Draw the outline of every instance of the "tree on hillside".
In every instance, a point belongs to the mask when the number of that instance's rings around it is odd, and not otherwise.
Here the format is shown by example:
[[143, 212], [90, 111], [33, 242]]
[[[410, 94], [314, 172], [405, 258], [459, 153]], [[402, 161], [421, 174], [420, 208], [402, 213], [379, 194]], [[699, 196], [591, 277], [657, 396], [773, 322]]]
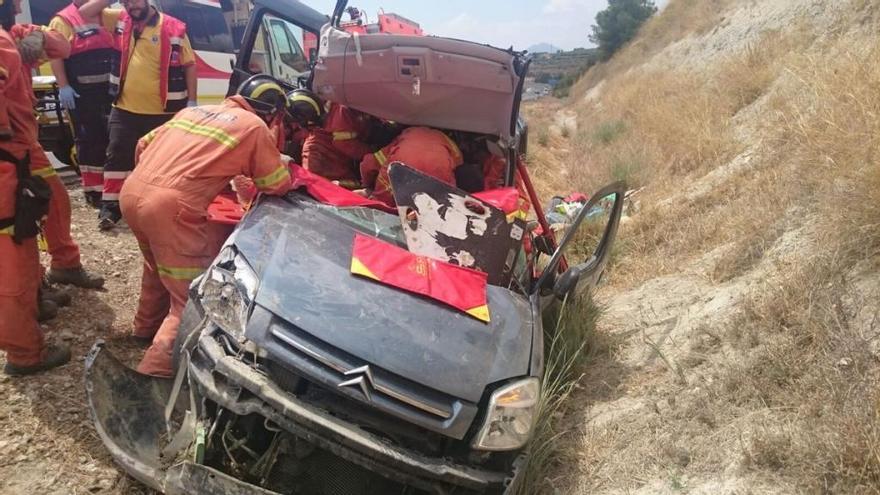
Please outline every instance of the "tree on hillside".
[[589, 37], [590, 41], [597, 44], [603, 58], [607, 60], [615, 52], [627, 42], [633, 38], [642, 24], [656, 12], [657, 8], [653, 0], [608, 0], [609, 7], [598, 13], [596, 17], [596, 24], [592, 26], [592, 33]]

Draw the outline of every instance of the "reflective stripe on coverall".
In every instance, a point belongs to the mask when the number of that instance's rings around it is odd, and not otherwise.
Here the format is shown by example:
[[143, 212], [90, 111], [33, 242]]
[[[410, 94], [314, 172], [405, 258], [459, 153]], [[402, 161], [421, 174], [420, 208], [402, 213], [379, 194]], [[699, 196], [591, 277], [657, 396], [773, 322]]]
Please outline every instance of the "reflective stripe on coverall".
[[[37, 294], [40, 277], [39, 256], [35, 237], [28, 239], [21, 244], [15, 244], [12, 239], [13, 227], [0, 229], [0, 298], [0, 349], [7, 352], [6, 361], [23, 367], [40, 363], [45, 346], [43, 334], [37, 322]], [[21, 79], [21, 60], [14, 40], [8, 32], [0, 28], [0, 68], [11, 76], [7, 79], [0, 79], [0, 97], [14, 106], [21, 97], [21, 87], [25, 84]], [[0, 219], [13, 217], [17, 182], [14, 164], [0, 161]], [[0, 143], [0, 147], [18, 157], [23, 157], [29, 147], [25, 133], [27, 128], [22, 126], [22, 114], [17, 112], [10, 115], [16, 135], [13, 141]], [[32, 112], [29, 118], [34, 119]]]
[[374, 189], [371, 198], [393, 205], [395, 204], [388, 176], [388, 166], [394, 162], [401, 162], [414, 169], [454, 186], [455, 182], [454, 170], [463, 163], [463, 157], [457, 145], [441, 131], [423, 127], [412, 127], [405, 130], [387, 146], [373, 154], [364, 155], [360, 168], [363, 185]]
[[[30, 152], [32, 174], [43, 177], [51, 188], [52, 197], [49, 206], [49, 212], [43, 228], [43, 236], [46, 240], [52, 268], [60, 269], [81, 268], [80, 251], [70, 234], [71, 220], [71, 207], [67, 190], [49, 161], [38, 141], [38, 125], [34, 115], [35, 98], [32, 90], [31, 67], [21, 63], [17, 80], [7, 84], [8, 111], [15, 134], [13, 141], [17, 149], [19, 144], [28, 148]], [[63, 35], [51, 30], [43, 30], [45, 41], [45, 52], [49, 58], [64, 58], [69, 54], [70, 44]], [[33, 25], [16, 25], [11, 29], [12, 40], [20, 40], [30, 33], [41, 28]]]
[[228, 228], [207, 221], [207, 207], [232, 178], [239, 175], [251, 177], [260, 190], [273, 194], [283, 194], [291, 188], [290, 172], [282, 162], [272, 133], [263, 121], [250, 111], [244, 99], [234, 95], [220, 104], [183, 109], [169, 122], [146, 135], [138, 144], [136, 168], [123, 187], [120, 200], [123, 215], [137, 239], [144, 257], [142, 288], [134, 326], [135, 336], [154, 338], [138, 368], [139, 372], [156, 376], [170, 376], [172, 350], [191, 281], [203, 272], [215, 257], [229, 232]]

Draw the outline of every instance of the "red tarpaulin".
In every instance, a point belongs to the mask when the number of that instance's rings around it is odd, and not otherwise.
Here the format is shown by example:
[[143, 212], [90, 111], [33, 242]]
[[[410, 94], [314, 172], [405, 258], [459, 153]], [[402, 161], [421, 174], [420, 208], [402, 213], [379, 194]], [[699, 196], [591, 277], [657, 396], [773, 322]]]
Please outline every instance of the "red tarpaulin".
[[309, 171], [299, 165], [291, 165], [290, 169], [294, 188], [305, 188], [308, 194], [322, 203], [342, 207], [369, 207], [396, 214], [398, 210], [382, 202], [369, 199], [334, 184], [330, 181]]
[[517, 188], [511, 187], [501, 188], [488, 190], [472, 194], [473, 197], [505, 212], [508, 218], [508, 222], [512, 222], [516, 218], [526, 219], [530, 207], [529, 203], [521, 194]]
[[397, 288], [432, 298], [456, 308], [483, 322], [488, 322], [490, 318], [487, 302], [487, 275], [482, 272], [458, 266], [423, 256], [419, 256], [394, 245], [372, 237], [356, 234], [355, 238], [351, 263], [351, 273], [366, 277]]
[[226, 194], [220, 193], [208, 207], [207, 211], [208, 215], [208, 220], [213, 222], [230, 225], [235, 225], [241, 220], [245, 212], [243, 208], [238, 202], [234, 194]]

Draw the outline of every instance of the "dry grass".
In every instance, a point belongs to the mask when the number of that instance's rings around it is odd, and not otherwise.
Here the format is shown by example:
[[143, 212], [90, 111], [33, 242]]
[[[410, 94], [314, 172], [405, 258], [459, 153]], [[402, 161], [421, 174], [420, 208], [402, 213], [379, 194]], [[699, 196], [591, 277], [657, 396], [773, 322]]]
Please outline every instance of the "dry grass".
[[607, 335], [596, 332], [596, 324], [603, 310], [587, 297], [574, 303], [562, 302], [557, 311], [545, 318], [545, 350], [546, 360], [540, 400], [533, 435], [527, 448], [529, 453], [528, 462], [518, 492], [523, 495], [548, 492], [551, 487], [543, 477], [557, 460], [560, 440], [571, 432], [560, 422], [564, 408], [579, 380], [584, 366], [601, 356], [608, 356], [613, 350], [613, 344]]
[[[614, 177], [643, 187], [637, 212], [619, 234], [619, 255], [611, 270], [611, 291], [628, 290], [654, 277], [697, 269], [712, 287], [728, 287], [740, 280], [751, 280], [735, 318], [707, 329], [694, 329], [687, 353], [673, 361], [678, 372], [625, 373], [626, 396], [655, 400], [644, 407], [657, 410], [632, 423], [585, 428], [577, 448], [564, 448], [556, 461], [578, 469], [578, 491], [637, 488], [660, 476], [666, 487], [687, 489], [687, 476], [721, 474], [810, 493], [880, 493], [880, 412], [876, 384], [880, 374], [880, 319], [878, 315], [880, 242], [880, 73], [876, 2], [853, 1], [852, 14], [830, 33], [814, 33], [804, 24], [765, 34], [762, 41], [697, 73], [639, 70], [637, 65], [670, 42], [694, 32], [707, 32], [721, 21], [726, 2], [680, 0], [643, 30], [641, 39], [608, 64], [589, 72], [573, 92], [576, 99], [600, 79], [606, 81], [600, 99], [589, 103], [580, 99], [573, 105], [580, 127], [568, 140], [550, 134], [547, 145], [532, 149], [541, 186], [559, 193], [576, 187], [587, 192]], [[604, 362], [605, 369], [587, 368], [582, 399], [607, 400], [609, 374], [623, 372], [618, 363]], [[674, 20], [666, 16], [674, 7], [687, 16]], [[868, 23], [867, 36], [847, 27]]]

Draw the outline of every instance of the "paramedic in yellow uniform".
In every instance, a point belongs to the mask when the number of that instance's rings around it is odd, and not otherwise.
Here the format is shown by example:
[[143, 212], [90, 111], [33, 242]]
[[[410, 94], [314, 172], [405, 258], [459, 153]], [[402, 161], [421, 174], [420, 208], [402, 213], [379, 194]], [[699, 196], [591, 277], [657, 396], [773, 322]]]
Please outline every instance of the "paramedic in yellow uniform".
[[196, 58], [186, 34], [186, 26], [182, 21], [158, 11], [145, 0], [122, 0], [123, 10], [107, 8], [113, 0], [90, 0], [79, 8], [84, 17], [101, 16], [102, 22], [114, 35], [119, 56], [113, 65], [110, 78], [110, 92], [114, 100], [109, 123], [109, 139], [104, 170], [104, 185], [101, 210], [99, 214], [99, 227], [103, 230], [112, 229], [121, 218], [119, 196], [123, 183], [135, 166], [135, 148], [138, 140], [152, 130], [167, 122], [176, 112], [188, 106], [195, 106], [197, 98]]

